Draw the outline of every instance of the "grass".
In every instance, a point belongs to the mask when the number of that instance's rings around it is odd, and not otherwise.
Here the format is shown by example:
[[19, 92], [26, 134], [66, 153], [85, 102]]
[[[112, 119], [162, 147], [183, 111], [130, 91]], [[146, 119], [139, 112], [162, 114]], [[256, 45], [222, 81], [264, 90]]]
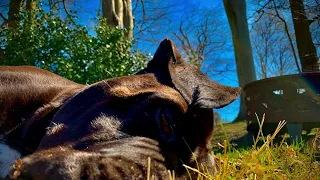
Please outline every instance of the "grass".
[[223, 149], [224, 140], [230, 141], [231, 143], [231, 145], [240, 144], [245, 146], [246, 142], [250, 140], [246, 138], [248, 134], [246, 128], [247, 127], [247, 123], [244, 121], [238, 121], [240, 122], [221, 124], [219, 124], [214, 127], [214, 132], [212, 142], [214, 149], [220, 148], [222, 147]]
[[[199, 179], [212, 179], [216, 180], [235, 179], [280, 179], [315, 180], [320, 179], [320, 162], [316, 161], [314, 154], [319, 149], [320, 139], [320, 129], [315, 134], [314, 139], [307, 141], [301, 140], [289, 144], [286, 142], [287, 138], [285, 136], [280, 143], [274, 143], [274, 140], [277, 134], [285, 124], [285, 122], [280, 122], [274, 134], [265, 136], [261, 130], [263, 125], [263, 120], [262, 118], [259, 135], [256, 139], [249, 137], [246, 131], [246, 122], [239, 122], [219, 125], [221, 126], [216, 128], [213, 139], [214, 152], [220, 165], [220, 172], [214, 177], [209, 174], [199, 174]], [[199, 172], [196, 168], [191, 170]]]

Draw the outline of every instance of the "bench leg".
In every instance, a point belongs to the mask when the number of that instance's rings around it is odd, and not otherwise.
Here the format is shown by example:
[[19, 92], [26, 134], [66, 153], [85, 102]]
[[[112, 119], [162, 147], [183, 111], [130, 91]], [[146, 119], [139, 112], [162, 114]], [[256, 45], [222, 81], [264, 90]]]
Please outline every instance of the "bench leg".
[[287, 126], [288, 133], [290, 134], [290, 140], [291, 142], [296, 141], [300, 141], [301, 139], [301, 138], [303, 127], [302, 123], [287, 123], [286, 127]]

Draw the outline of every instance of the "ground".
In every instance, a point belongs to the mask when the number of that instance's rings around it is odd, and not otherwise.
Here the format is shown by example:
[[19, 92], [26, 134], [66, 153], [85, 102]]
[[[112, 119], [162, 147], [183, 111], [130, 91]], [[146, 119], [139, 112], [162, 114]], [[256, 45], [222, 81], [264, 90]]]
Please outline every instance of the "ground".
[[252, 142], [251, 137], [250, 138], [246, 129], [247, 124], [246, 121], [237, 121], [239, 122], [232, 123], [216, 124], [214, 128], [214, 132], [213, 136], [212, 143], [213, 148], [220, 148], [222, 144], [223, 146], [224, 140], [230, 141], [232, 145], [247, 145], [251, 143]]

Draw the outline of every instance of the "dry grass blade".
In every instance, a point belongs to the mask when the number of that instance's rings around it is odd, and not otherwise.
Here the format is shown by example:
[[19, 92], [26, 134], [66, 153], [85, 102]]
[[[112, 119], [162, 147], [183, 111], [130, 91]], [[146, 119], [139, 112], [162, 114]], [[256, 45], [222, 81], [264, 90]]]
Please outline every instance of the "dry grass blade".
[[284, 126], [285, 126], [286, 122], [285, 120], [281, 121], [280, 121], [275, 131], [271, 137], [269, 135], [269, 138], [267, 138], [266, 142], [260, 147], [256, 153], [256, 154], [260, 154], [265, 148], [269, 146], [269, 144], [273, 141], [276, 136]]
[[147, 175], [147, 180], [150, 180], [150, 176], [151, 166], [151, 159], [152, 158], [148, 157], [148, 162]]
[[172, 179], [171, 171], [169, 169], [168, 172], [169, 180], [173, 180]]
[[255, 112], [255, 115], [257, 119], [257, 121], [259, 125], [259, 129], [258, 134], [255, 141], [254, 140], [254, 144], [253, 147], [256, 148], [257, 144], [259, 141], [260, 137], [262, 137], [264, 141], [264, 136], [262, 130], [262, 129], [264, 122], [265, 118], [265, 114], [264, 113], [261, 121], [261, 123], [258, 116]]
[[201, 176], [205, 177], [206, 179], [210, 179], [210, 175], [207, 175], [199, 171], [199, 170], [186, 165], [183, 165], [184, 167], [197, 173]]

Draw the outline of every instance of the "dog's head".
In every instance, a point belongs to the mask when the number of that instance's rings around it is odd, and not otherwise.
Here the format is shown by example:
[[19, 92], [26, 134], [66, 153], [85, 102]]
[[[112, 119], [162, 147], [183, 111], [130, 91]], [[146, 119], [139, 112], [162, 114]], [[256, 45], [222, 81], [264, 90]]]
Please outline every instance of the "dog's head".
[[196, 67], [193, 66], [186, 63], [180, 54], [177, 50], [175, 45], [170, 39], [164, 39], [161, 43], [154, 56], [151, 62], [150, 61], [147, 68], [138, 72], [138, 74], [153, 73], [156, 77], [160, 83], [171, 87], [179, 91], [184, 98], [188, 105], [192, 107], [215, 109], [221, 108], [231, 103], [239, 96], [241, 88], [234, 88], [227, 86], [225, 86], [211, 80]]
[[[240, 93], [240, 89], [221, 85], [211, 80], [196, 68], [188, 64], [184, 61], [171, 40], [165, 39], [161, 43], [153, 58], [145, 69], [135, 75], [110, 79], [99, 82], [89, 86], [66, 102], [55, 115], [50, 126], [39, 147], [38, 153], [40, 157], [45, 156], [56, 157], [46, 161], [41, 160], [40, 165], [54, 163], [59, 164], [60, 168], [66, 168], [71, 165], [58, 155], [66, 150], [60, 151], [58, 147], [66, 148], [73, 153], [83, 151], [98, 154], [104, 149], [103, 144], [138, 136], [149, 138], [159, 142], [159, 149], [150, 148], [155, 152], [164, 156], [164, 162], [167, 168], [180, 171], [181, 162], [191, 166], [197, 161], [213, 169], [214, 164], [210, 149], [210, 142], [213, 129], [213, 108], [220, 108], [227, 105], [236, 99]], [[134, 162], [133, 157], [134, 151], [127, 151], [125, 158], [130, 159]], [[40, 161], [32, 161], [29, 156], [27, 163], [30, 167]], [[112, 146], [113, 151], [117, 151], [118, 146]], [[111, 154], [101, 153], [107, 157]], [[197, 158], [191, 157], [193, 152]]]
[[[173, 42], [169, 39], [165, 39], [161, 43], [154, 56], [153, 60], [149, 63], [147, 68], [139, 72], [139, 74], [148, 73], [153, 73], [161, 84], [164, 84], [173, 88], [179, 92], [183, 97], [188, 105], [188, 109], [184, 116], [182, 123], [179, 127], [178, 147], [179, 157], [185, 164], [195, 167], [201, 163], [209, 168], [213, 169], [212, 156], [210, 155], [211, 151], [211, 144], [210, 144], [213, 131], [213, 113], [212, 109], [219, 109], [233, 102], [239, 95], [241, 91], [241, 88], [234, 88], [220, 84], [211, 80], [196, 67], [188, 64], [184, 61]], [[190, 159], [190, 150], [194, 153], [195, 158]]]

